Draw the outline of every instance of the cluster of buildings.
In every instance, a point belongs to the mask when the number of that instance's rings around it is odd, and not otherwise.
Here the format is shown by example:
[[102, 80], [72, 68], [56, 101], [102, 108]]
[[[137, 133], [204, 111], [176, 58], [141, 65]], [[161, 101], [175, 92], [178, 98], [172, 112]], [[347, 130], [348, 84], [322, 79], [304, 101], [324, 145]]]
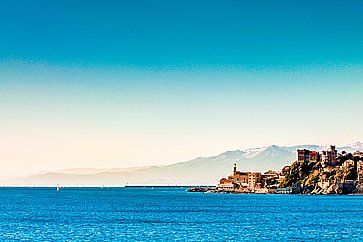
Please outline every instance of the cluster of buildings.
[[[319, 169], [319, 180], [316, 186], [316, 194], [325, 194], [329, 188], [339, 189], [338, 188], [344, 189], [346, 185], [352, 187], [362, 193], [363, 193], [363, 153], [358, 151], [352, 154], [343, 152], [339, 155], [335, 146], [331, 145], [329, 150], [319, 152], [314, 150], [302, 149], [297, 149], [297, 162], [300, 163], [310, 164], [312, 163], [321, 165]], [[216, 188], [217, 193], [218, 192], [251, 193], [291, 193], [295, 191], [300, 192], [298, 191], [302, 188], [299, 180], [290, 187], [285, 187], [286, 176], [290, 171], [291, 166], [285, 166], [280, 172], [270, 171], [264, 173], [258, 172], [244, 172], [236, 170], [238, 165], [234, 164], [233, 169], [233, 174], [226, 178], [222, 178]], [[329, 174], [333, 171], [341, 171], [354, 168], [355, 175], [356, 179], [352, 180], [343, 179], [337, 180], [333, 180], [322, 174]]]
[[233, 169], [233, 174], [229, 176], [228, 175], [228, 179], [224, 178], [221, 179], [218, 186], [217, 185], [217, 189], [227, 191], [233, 191], [237, 189], [243, 191], [250, 191], [261, 187], [261, 173], [259, 172], [245, 172], [237, 171], [237, 166], [235, 162]]
[[297, 152], [297, 161], [301, 163], [305, 163], [318, 162], [320, 161], [325, 164], [336, 165], [337, 163], [337, 159], [338, 153], [335, 146], [331, 145], [329, 150], [323, 151], [320, 153], [317, 151], [312, 151], [305, 149], [298, 149]]
[[[245, 172], [239, 171], [238, 172], [236, 162], [233, 167], [233, 174], [226, 178], [222, 178], [216, 188], [217, 191], [224, 192], [252, 193], [275, 193], [278, 188], [276, 184], [282, 183], [286, 180], [284, 174], [289, 170], [289, 166], [285, 166], [280, 173], [271, 170], [264, 173], [258, 172]], [[273, 184], [268, 184], [267, 180], [268, 181], [273, 181]]]
[[[354, 152], [353, 154], [349, 154], [344, 151], [339, 154], [336, 149], [335, 145], [331, 145], [329, 150], [325, 150], [320, 152], [316, 151], [312, 151], [305, 149], [297, 149], [297, 160], [298, 162], [307, 164], [312, 163], [320, 162], [324, 171], [329, 171], [332, 166], [336, 168], [341, 169], [348, 167], [354, 167], [357, 173], [357, 175], [363, 172], [363, 164], [361, 164], [363, 159], [363, 153], [359, 151]], [[360, 179], [358, 175], [357, 178], [358, 180]]]

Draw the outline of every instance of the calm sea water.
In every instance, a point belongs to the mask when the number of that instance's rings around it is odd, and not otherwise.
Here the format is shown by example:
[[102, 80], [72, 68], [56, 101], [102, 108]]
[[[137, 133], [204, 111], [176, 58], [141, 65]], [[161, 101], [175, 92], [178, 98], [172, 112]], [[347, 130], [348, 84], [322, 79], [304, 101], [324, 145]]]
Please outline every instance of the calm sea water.
[[65, 188], [58, 192], [53, 188], [0, 188], [0, 240], [14, 240], [18, 239], [41, 240], [181, 240], [197, 241], [202, 240], [307, 240], [311, 239], [328, 240], [363, 240], [363, 196], [309, 196], [287, 195], [244, 195], [188, 193], [182, 188]]

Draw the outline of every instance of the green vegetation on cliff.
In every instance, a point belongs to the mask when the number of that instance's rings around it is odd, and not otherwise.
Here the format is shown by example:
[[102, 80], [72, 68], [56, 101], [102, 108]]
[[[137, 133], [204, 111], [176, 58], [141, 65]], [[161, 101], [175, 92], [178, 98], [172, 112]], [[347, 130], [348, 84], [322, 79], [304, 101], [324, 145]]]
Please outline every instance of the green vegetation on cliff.
[[291, 165], [289, 170], [285, 175], [285, 181], [280, 185], [283, 187], [294, 187], [298, 186], [299, 192], [304, 193], [351, 193], [355, 188], [355, 182], [357, 179], [357, 163], [363, 161], [362, 156], [355, 156], [349, 153], [349, 154], [344, 153], [339, 156], [335, 165], [325, 164], [321, 162], [313, 162], [307, 163], [294, 161]]

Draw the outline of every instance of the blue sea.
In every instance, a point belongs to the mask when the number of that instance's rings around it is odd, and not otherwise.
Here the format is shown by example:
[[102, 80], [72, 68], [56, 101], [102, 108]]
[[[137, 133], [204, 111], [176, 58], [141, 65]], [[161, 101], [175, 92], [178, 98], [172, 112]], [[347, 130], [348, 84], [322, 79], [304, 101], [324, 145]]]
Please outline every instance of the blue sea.
[[18, 240], [65, 241], [101, 241], [118, 240], [122, 241], [167, 240], [197, 241], [256, 240], [325, 240], [329, 241], [334, 240], [363, 240], [363, 196], [324, 196], [229, 194], [188, 193], [184, 188], [64, 188], [58, 192], [54, 188], [0, 188], [0, 240]]

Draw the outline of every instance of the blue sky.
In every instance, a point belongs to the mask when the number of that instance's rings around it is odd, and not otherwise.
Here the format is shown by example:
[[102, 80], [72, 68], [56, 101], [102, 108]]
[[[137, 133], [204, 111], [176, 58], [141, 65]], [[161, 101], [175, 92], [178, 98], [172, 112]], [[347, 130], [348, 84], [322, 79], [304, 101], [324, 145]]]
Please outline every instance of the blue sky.
[[363, 129], [360, 124], [363, 116], [359, 109], [362, 105], [363, 77], [363, 30], [363, 3], [359, 1], [116, 1], [4, 1], [0, 2], [0, 129], [1, 133], [0, 142], [5, 151], [0, 154], [0, 161], [6, 172], [13, 173], [24, 167], [21, 172], [72, 167], [117, 167], [171, 163], [205, 155], [212, 155], [226, 150], [273, 144], [286, 145], [304, 143], [343, 143], [361, 140]]
[[311, 64], [362, 63], [362, 45], [363, 31], [361, 31], [363, 2], [357, 1], [282, 1], [123, 1], [18, 1], [3, 1], [1, 5], [1, 57], [60, 64], [103, 65], [117, 65], [147, 68], [179, 67], [192, 65], [203, 66], [242, 66], [254, 68], [281, 66], [291, 66]]

